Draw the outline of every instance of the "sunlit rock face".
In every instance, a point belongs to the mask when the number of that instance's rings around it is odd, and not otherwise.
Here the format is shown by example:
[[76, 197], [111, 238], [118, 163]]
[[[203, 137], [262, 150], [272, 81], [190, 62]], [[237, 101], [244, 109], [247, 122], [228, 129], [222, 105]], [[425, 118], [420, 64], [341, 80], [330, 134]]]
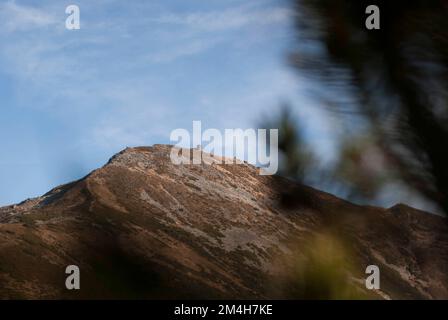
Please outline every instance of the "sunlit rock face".
[[[310, 239], [323, 232], [329, 232], [341, 242], [348, 253], [344, 262], [345, 276], [361, 297], [395, 299], [418, 298], [448, 298], [448, 229], [444, 218], [399, 205], [389, 209], [359, 206], [277, 176], [261, 176], [258, 169], [248, 164], [226, 164], [174, 165], [170, 160], [171, 146], [158, 145], [151, 147], [129, 148], [114, 156], [106, 165], [80, 180], [54, 189], [44, 196], [0, 209], [0, 298], [74, 299], [123, 298], [153, 299], [176, 298], [316, 298], [299, 289], [307, 278], [294, 276], [308, 262], [307, 255], [315, 249]], [[367, 265], [377, 265], [381, 271], [381, 290], [369, 291], [364, 286]], [[69, 265], [78, 265], [81, 273], [81, 290], [67, 290], [65, 286], [65, 268]], [[282, 201], [285, 193], [289, 194], [287, 206]], [[320, 298], [345, 297], [324, 295]], [[330, 256], [334, 253], [329, 250], [324, 255]]]

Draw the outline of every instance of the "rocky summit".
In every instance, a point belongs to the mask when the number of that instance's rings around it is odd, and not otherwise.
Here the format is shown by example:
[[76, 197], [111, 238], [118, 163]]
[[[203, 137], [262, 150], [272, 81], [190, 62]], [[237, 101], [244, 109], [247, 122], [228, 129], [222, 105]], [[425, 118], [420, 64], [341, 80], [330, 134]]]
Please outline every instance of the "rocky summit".
[[[104, 166], [80, 180], [56, 188], [41, 197], [28, 200], [16, 205], [0, 208], [0, 299], [160, 299], [193, 298], [217, 299], [324, 298], [341, 297], [347, 282], [354, 288], [355, 296], [384, 299], [419, 299], [448, 298], [448, 229], [445, 218], [400, 205], [387, 209], [353, 204], [326, 193], [296, 183], [278, 176], [260, 176], [257, 168], [245, 163], [227, 164], [175, 165], [170, 160], [171, 146], [157, 145], [151, 147], [128, 148], [116, 155]], [[366, 290], [366, 267], [375, 264], [380, 270], [381, 287], [377, 290]], [[68, 265], [77, 265], [80, 271], [80, 290], [66, 290], [66, 270]], [[313, 286], [319, 282], [340, 283], [328, 294], [330, 286], [323, 283], [323, 295], [313, 295]]]

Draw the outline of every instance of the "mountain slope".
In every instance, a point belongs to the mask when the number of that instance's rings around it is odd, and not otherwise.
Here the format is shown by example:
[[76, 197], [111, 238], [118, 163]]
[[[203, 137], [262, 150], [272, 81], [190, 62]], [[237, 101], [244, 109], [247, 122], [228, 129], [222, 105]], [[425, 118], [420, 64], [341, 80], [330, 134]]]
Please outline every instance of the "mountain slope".
[[[169, 159], [170, 146], [156, 145], [152, 147], [129, 148], [116, 155], [104, 166], [83, 179], [57, 188], [41, 197], [0, 209], [0, 298], [69, 298], [298, 298], [297, 290], [288, 290], [295, 286], [284, 272], [300, 268], [295, 263], [295, 256], [305, 256], [313, 236], [331, 227], [331, 233], [339, 235], [351, 254], [349, 277], [358, 290], [375, 298], [448, 298], [448, 229], [444, 218], [399, 205], [389, 209], [358, 206], [324, 193], [275, 176], [259, 176], [256, 168], [246, 164], [234, 165], [173, 165]], [[381, 271], [381, 292], [365, 292], [364, 283], [366, 265], [377, 264]], [[81, 271], [81, 290], [65, 290], [65, 267], [72, 264], [79, 266]], [[281, 199], [287, 199], [286, 206], [281, 204]], [[285, 198], [283, 191], [290, 195]]]

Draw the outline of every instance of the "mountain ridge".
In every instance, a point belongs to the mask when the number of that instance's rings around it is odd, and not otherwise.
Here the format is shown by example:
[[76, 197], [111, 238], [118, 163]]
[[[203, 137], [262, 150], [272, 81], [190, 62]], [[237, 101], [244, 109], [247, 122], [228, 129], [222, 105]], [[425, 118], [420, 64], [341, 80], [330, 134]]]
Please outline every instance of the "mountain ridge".
[[[151, 147], [127, 148], [112, 157], [105, 165], [79, 180], [55, 188], [42, 196], [0, 209], [0, 284], [0, 298], [66, 298], [70, 299], [123, 298], [300, 298], [302, 292], [284, 285], [283, 257], [303, 256], [309, 247], [310, 238], [331, 226], [347, 243], [356, 258], [351, 276], [361, 294], [372, 294], [376, 298], [406, 299], [411, 298], [448, 298], [447, 261], [448, 230], [446, 219], [400, 204], [388, 209], [356, 205], [326, 193], [277, 176], [260, 176], [257, 169], [249, 164], [173, 165], [169, 159], [170, 145], [155, 145]], [[382, 272], [382, 286], [379, 292], [366, 292], [363, 283], [365, 266], [377, 264]], [[65, 266], [70, 264], [80, 265], [82, 277], [82, 290], [70, 292], [64, 288]]]

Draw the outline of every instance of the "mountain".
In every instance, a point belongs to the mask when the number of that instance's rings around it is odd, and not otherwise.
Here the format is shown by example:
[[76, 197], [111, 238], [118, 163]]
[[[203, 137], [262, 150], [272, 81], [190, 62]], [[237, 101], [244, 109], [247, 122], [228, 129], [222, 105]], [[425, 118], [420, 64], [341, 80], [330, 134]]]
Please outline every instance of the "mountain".
[[[0, 299], [34, 299], [185, 298], [345, 298], [350, 290], [350, 296], [386, 299], [435, 298], [448, 298], [448, 229], [445, 218], [400, 205], [388, 209], [355, 205], [331, 195], [277, 176], [260, 176], [256, 168], [248, 164], [173, 165], [169, 157], [171, 146], [157, 145], [151, 147], [128, 148], [116, 155], [104, 166], [80, 180], [56, 188], [43, 196], [0, 209]], [[81, 290], [65, 289], [65, 267], [77, 264], [81, 273]], [[366, 268], [370, 264], [380, 268], [381, 289], [372, 291], [365, 288]]]

